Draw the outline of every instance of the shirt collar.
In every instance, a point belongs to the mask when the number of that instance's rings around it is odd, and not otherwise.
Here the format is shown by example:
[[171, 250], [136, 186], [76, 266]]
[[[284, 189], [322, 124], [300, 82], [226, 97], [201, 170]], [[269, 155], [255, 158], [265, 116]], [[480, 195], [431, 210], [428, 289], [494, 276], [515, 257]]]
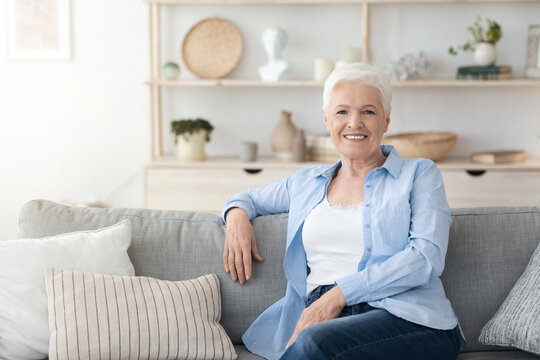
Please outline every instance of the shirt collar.
[[[386, 169], [396, 180], [399, 176], [402, 168], [403, 163], [403, 159], [399, 155], [392, 145], [381, 145], [381, 149], [383, 153], [387, 158], [385, 162], [381, 167]], [[314, 174], [316, 176], [323, 176], [329, 179], [333, 178], [333, 177], [337, 171], [341, 166], [341, 160], [339, 160], [333, 164], [322, 167], [319, 171]]]

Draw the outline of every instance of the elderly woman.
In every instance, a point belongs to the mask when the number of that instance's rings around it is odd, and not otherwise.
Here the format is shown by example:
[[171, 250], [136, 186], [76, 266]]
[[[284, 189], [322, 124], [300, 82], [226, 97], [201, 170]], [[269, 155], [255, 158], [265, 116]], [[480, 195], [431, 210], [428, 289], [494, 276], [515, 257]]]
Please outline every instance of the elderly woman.
[[251, 277], [253, 258], [262, 262], [250, 222], [256, 216], [289, 212], [284, 269], [288, 283], [285, 296], [260, 315], [242, 337], [246, 347], [255, 354], [272, 359], [455, 359], [466, 343], [440, 279], [444, 266], [451, 218], [440, 172], [432, 161], [424, 159], [402, 159], [391, 146], [380, 145], [390, 121], [391, 85], [389, 77], [377, 68], [361, 62], [336, 68], [325, 83], [323, 97], [324, 121], [341, 159], [333, 165], [319, 165], [299, 170], [294, 176], [272, 184], [238, 194], [227, 200], [223, 212], [227, 227], [223, 259], [225, 269], [234, 281], [239, 280], [242, 284]]

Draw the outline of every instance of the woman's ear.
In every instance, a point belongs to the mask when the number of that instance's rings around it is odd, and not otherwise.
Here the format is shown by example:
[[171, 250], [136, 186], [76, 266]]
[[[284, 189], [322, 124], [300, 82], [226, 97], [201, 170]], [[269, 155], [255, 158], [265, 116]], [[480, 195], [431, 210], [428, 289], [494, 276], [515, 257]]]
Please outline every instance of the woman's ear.
[[388, 114], [385, 120], [385, 127], [384, 132], [385, 134], [388, 130], [389, 125], [391, 120], [390, 118], [390, 114]]
[[323, 110], [323, 114], [325, 125], [328, 132], [329, 130], [329, 128], [327, 116], [325, 112]]

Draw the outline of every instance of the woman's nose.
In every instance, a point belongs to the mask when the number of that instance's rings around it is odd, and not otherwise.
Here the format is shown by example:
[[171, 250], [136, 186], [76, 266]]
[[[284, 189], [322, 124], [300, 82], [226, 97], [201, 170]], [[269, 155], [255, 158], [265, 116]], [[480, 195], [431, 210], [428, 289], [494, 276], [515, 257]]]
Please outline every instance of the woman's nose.
[[352, 114], [349, 119], [348, 126], [350, 128], [360, 128], [364, 126], [364, 124], [360, 113], [352, 113]]

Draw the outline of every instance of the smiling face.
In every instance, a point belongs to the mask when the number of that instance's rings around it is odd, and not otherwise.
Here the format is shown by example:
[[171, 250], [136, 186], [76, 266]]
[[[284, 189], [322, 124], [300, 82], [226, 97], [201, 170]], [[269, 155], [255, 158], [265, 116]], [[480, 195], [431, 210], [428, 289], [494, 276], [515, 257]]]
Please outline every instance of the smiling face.
[[334, 146], [343, 158], [363, 160], [368, 161], [380, 157], [381, 152], [380, 147], [383, 135], [388, 129], [390, 121], [390, 114], [385, 115], [379, 92], [376, 88], [365, 85], [356, 85], [352, 82], [343, 82], [335, 85], [331, 95], [330, 103], [324, 116], [325, 122]]

